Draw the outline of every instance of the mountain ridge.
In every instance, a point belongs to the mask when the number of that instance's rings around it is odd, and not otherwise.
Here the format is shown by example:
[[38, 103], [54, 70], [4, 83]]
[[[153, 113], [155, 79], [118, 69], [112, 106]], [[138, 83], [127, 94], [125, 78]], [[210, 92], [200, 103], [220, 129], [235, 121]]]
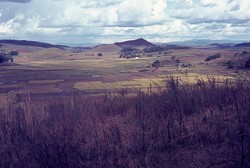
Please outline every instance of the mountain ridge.
[[64, 49], [64, 48], [69, 46], [64, 45], [56, 45], [48, 43], [35, 41], [24, 40], [20, 40], [6, 39], [2, 39], [4, 40], [0, 40], [0, 43], [9, 44], [19, 45], [26, 46], [33, 46], [45, 48], [55, 48]]

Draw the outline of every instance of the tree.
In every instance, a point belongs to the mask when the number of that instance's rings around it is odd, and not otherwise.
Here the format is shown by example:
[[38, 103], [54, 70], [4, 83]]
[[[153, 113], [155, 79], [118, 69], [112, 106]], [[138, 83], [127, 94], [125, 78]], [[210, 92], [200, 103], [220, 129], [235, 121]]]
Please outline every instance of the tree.
[[2, 56], [0, 52], [0, 63], [3, 63], [4, 61], [4, 59], [3, 54]]
[[98, 53], [98, 56], [103, 56], [103, 54], [102, 53]]
[[157, 60], [153, 62], [152, 67], [155, 67], [156, 69], [160, 67], [160, 62], [161, 61]]
[[0, 63], [3, 63], [9, 61], [13, 62], [14, 60], [14, 59], [9, 52], [4, 51], [6, 50], [1, 50], [0, 53]]
[[234, 67], [234, 62], [230, 60], [226, 63], [228, 69], [233, 69]]
[[175, 61], [175, 66], [177, 67], [177, 71], [178, 70], [180, 62], [180, 60], [178, 59], [176, 60]]

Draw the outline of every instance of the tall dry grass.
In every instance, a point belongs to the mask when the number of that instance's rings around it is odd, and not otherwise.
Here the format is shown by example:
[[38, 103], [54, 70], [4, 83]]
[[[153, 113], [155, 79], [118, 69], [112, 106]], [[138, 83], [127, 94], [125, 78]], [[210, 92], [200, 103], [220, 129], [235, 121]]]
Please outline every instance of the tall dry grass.
[[189, 84], [170, 76], [163, 83], [157, 92], [152, 92], [150, 88], [148, 93], [138, 90], [135, 96], [130, 96], [126, 91], [122, 91], [118, 94], [109, 94], [97, 97], [84, 97], [74, 93], [69, 97], [33, 98], [28, 95], [22, 95], [10, 94], [6, 100], [1, 102], [0, 115], [0, 167], [10, 168], [71, 167], [139, 167], [155, 168], [168, 167], [238, 167], [245, 168], [250, 166], [250, 84], [245, 80], [239, 80], [232, 82], [226, 80], [222, 83], [218, 83], [212, 77], [208, 81], [198, 80], [196, 84]]

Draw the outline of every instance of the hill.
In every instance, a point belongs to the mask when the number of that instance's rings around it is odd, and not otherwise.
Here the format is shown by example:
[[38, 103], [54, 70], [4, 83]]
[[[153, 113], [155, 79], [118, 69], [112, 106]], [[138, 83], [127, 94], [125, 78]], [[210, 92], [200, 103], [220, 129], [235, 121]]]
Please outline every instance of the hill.
[[92, 51], [97, 52], [120, 52], [122, 48], [121, 47], [114, 44], [105, 44], [98, 46]]
[[150, 47], [155, 46], [155, 45], [142, 38], [138, 38], [140, 39], [126, 41], [122, 42], [118, 42], [114, 43], [116, 45], [123, 48], [132, 47]]
[[56, 48], [65, 49], [63, 48], [67, 47], [69, 46], [59, 45], [55, 45], [47, 43], [34, 41], [18, 40], [0, 40], [0, 43], [9, 44], [21, 45], [26, 46], [33, 46], [45, 48]]
[[235, 47], [250, 47], [250, 43], [245, 42], [245, 43], [236, 44]]
[[16, 61], [18, 62], [22, 62], [39, 61], [58, 60], [62, 60], [68, 57], [64, 57], [68, 55], [67, 54], [69, 53], [64, 50], [57, 48], [45, 48], [38, 50], [34, 52], [28, 53], [25, 54], [15, 58]]

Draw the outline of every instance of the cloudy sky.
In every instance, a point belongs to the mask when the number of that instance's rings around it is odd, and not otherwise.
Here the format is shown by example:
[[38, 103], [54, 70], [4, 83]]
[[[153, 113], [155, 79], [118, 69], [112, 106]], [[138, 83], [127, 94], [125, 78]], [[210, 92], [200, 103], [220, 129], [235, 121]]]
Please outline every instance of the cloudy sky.
[[182, 41], [192, 39], [212, 39], [217, 40], [226, 39], [231, 40], [250, 41], [250, 0], [0, 0], [0, 39], [17, 39], [34, 40], [55, 43], [108, 43], [130, 39], [140, 38], [141, 37], [153, 42], [159, 42]]

